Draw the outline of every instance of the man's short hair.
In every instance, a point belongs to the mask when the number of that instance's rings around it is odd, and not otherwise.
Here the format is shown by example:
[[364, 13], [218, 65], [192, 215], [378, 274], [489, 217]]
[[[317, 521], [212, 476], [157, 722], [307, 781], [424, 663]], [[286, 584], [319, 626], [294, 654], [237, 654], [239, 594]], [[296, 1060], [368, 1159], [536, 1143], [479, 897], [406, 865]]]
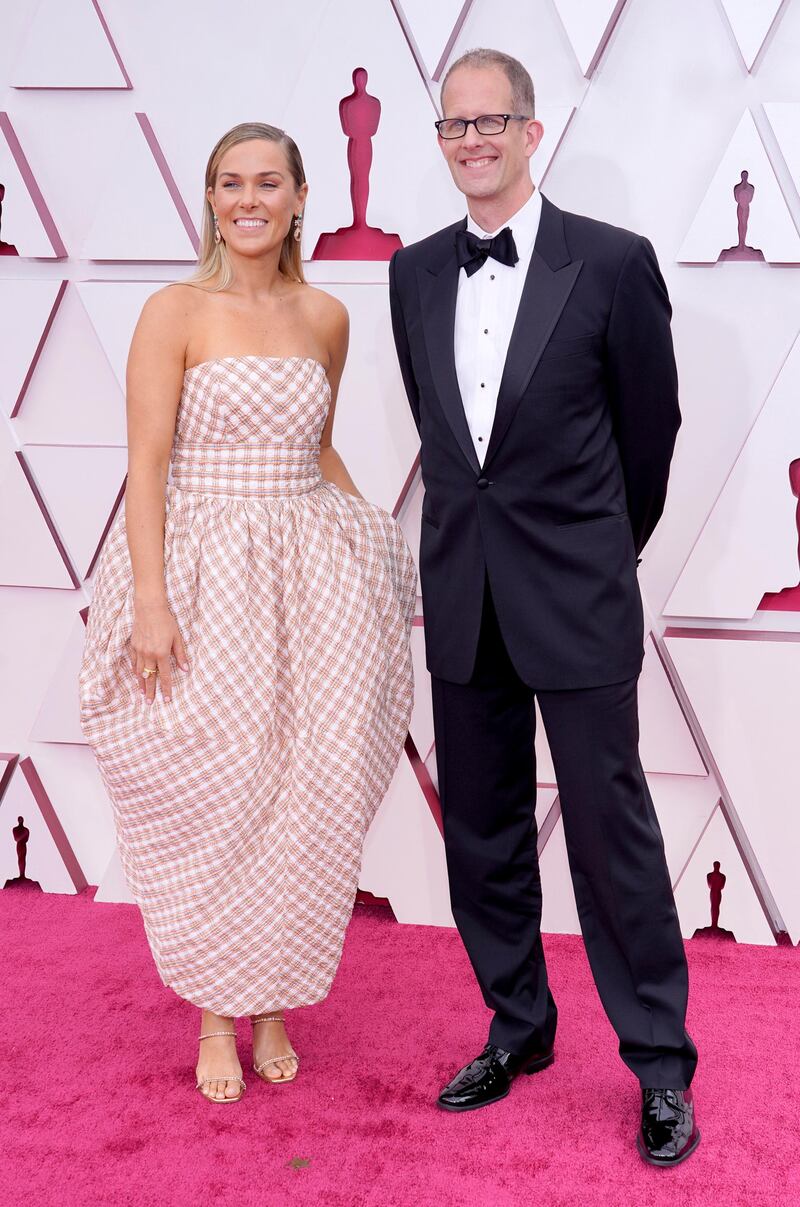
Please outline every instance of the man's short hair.
[[468, 51], [462, 55], [448, 68], [441, 85], [440, 95], [443, 110], [444, 95], [447, 82], [452, 73], [461, 67], [478, 68], [496, 68], [504, 73], [510, 85], [512, 97], [512, 106], [518, 114], [535, 117], [535, 98], [533, 81], [528, 71], [519, 60], [501, 51], [483, 48], [477, 48]]

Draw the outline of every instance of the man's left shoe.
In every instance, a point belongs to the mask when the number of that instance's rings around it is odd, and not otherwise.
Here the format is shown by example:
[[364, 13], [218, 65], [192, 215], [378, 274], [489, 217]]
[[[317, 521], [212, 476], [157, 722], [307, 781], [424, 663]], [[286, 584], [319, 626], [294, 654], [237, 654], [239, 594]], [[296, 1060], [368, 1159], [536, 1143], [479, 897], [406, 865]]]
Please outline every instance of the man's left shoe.
[[438, 1104], [442, 1109], [455, 1112], [471, 1110], [491, 1104], [507, 1096], [514, 1078], [521, 1073], [532, 1074], [550, 1066], [554, 1060], [553, 1047], [521, 1056], [506, 1051], [490, 1043], [486, 1045], [480, 1055], [461, 1070], [439, 1095]]
[[689, 1157], [696, 1149], [700, 1141], [700, 1133], [696, 1125], [692, 1092], [672, 1089], [642, 1089], [643, 1097], [641, 1127], [637, 1137], [637, 1148], [643, 1159], [653, 1165], [664, 1167], [677, 1165]]

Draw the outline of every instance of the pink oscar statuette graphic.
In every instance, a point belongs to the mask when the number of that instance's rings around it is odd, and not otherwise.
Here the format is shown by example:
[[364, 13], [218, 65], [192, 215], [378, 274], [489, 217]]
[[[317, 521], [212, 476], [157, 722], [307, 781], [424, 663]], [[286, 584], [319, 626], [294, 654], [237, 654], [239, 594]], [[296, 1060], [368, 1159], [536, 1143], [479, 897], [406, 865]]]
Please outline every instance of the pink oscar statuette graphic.
[[762, 251], [751, 247], [745, 243], [749, 218], [750, 208], [755, 192], [755, 187], [749, 180], [749, 172], [742, 169], [740, 179], [733, 189], [733, 194], [737, 204], [737, 217], [738, 241], [736, 245], [722, 250], [718, 257], [718, 262], [735, 261], [756, 261], [763, 262], [765, 258]]
[[[759, 610], [770, 611], [800, 611], [800, 582], [795, 585], [788, 585], [779, 592], [766, 593], [760, 602]], [[789, 482], [793, 495], [797, 498], [796, 519], [798, 534], [798, 573], [800, 577], [800, 458], [792, 461], [789, 467]]]
[[19, 255], [15, 246], [4, 241], [2, 235], [2, 212], [3, 202], [5, 198], [5, 186], [0, 182], [0, 256], [14, 256]]
[[736, 942], [734, 933], [719, 926], [719, 918], [723, 891], [727, 877], [720, 871], [720, 861], [714, 861], [712, 870], [706, 877], [710, 895], [711, 925], [696, 929], [692, 938], [709, 938]]
[[354, 91], [340, 101], [339, 112], [342, 128], [348, 139], [347, 151], [353, 219], [351, 225], [331, 233], [325, 232], [320, 235], [313, 254], [312, 260], [387, 260], [403, 245], [398, 234], [389, 234], [367, 224], [366, 215], [369, 192], [369, 178], [372, 162], [372, 139], [377, 131], [380, 119], [381, 107], [380, 101], [366, 92], [368, 73], [362, 66], [353, 71]]
[[13, 826], [12, 835], [16, 846], [16, 850], [19, 875], [5, 882], [4, 889], [14, 888], [16, 889], [41, 890], [39, 883], [28, 879], [26, 875], [27, 851], [27, 846], [31, 831], [25, 826], [23, 817], [19, 815], [17, 825]]

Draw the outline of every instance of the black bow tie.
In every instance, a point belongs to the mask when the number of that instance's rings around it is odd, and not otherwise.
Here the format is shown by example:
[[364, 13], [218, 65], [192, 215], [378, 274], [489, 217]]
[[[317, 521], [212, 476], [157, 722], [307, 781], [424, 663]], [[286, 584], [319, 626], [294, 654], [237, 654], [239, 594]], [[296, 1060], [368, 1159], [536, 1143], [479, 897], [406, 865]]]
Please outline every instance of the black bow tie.
[[459, 268], [464, 268], [469, 277], [482, 267], [487, 258], [491, 257], [508, 266], [515, 266], [519, 259], [511, 228], [505, 227], [496, 236], [488, 238], [480, 238], [471, 231], [464, 229], [456, 233], [456, 245]]

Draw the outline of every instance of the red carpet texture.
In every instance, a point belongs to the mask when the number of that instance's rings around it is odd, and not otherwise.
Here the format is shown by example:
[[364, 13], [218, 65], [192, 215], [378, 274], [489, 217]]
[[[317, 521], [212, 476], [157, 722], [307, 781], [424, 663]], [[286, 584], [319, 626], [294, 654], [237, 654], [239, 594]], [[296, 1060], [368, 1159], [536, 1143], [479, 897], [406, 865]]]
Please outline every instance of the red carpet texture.
[[151, 961], [136, 908], [93, 903], [90, 891], [76, 898], [7, 890], [0, 894], [4, 938], [3, 1019], [2, 1203], [35, 1207], [189, 1205], [369, 1207], [418, 1207], [604, 1204], [637, 1207], [668, 1202], [678, 1207], [800, 1204], [800, 951], [695, 941], [688, 945], [692, 984], [690, 1027], [701, 1052], [696, 1087], [703, 1142], [694, 1158], [673, 1171], [646, 1167], [633, 1149], [639, 1104], [638, 1087], [617, 1057], [615, 1039], [599, 1005], [579, 938], [556, 936], [545, 940], [553, 988], [561, 1012], [555, 1065], [541, 1075], [516, 1081], [507, 1100], [459, 1117], [436, 1109], [436, 1092], [483, 1044], [489, 1020], [455, 931], [399, 926], [382, 907], [356, 907], [338, 977], [326, 1002], [291, 1015], [290, 1036], [303, 1061], [293, 1085], [269, 1088], [249, 1073], [249, 1024], [239, 1022], [240, 1052], [249, 1088], [241, 1103], [223, 1108], [209, 1104], [193, 1089], [198, 1013], [161, 986]]

